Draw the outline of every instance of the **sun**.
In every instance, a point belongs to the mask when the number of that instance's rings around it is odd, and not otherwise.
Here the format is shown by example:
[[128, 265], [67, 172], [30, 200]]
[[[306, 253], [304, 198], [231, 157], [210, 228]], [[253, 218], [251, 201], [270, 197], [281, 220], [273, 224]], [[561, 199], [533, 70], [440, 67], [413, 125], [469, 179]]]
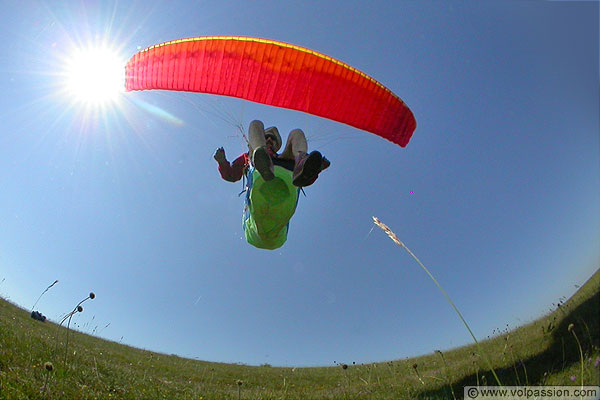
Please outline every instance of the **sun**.
[[104, 46], [81, 49], [75, 49], [70, 56], [66, 58], [66, 62], [64, 74], [65, 78], [65, 92], [74, 102], [81, 102], [92, 106], [96, 105], [100, 106], [115, 102], [124, 91], [125, 73], [125, 62], [116, 51]]

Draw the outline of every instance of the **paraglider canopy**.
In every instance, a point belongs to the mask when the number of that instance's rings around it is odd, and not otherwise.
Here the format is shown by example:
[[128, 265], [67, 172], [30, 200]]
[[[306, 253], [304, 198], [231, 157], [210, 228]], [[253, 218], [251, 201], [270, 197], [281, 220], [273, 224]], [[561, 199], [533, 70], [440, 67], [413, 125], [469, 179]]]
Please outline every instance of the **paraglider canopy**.
[[371, 77], [340, 61], [315, 51], [286, 43], [263, 39], [247, 37], [216, 36], [181, 39], [152, 46], [137, 53], [128, 62], [126, 68], [126, 91], [137, 90], [158, 89], [197, 92], [231, 96], [269, 105], [302, 111], [333, 120], [376, 134], [403, 147], [407, 145], [416, 127], [414, 115], [404, 102], [390, 90]]

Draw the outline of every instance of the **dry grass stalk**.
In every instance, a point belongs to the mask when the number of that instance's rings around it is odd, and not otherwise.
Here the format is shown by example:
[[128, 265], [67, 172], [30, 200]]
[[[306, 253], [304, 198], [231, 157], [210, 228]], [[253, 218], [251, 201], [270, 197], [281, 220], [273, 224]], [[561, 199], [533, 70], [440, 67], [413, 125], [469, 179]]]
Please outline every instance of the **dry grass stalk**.
[[394, 242], [406, 250], [411, 256], [421, 267], [427, 274], [443, 294], [449, 303], [455, 311], [469, 332], [475, 343], [480, 353], [486, 361], [499, 386], [503, 386], [502, 385], [492, 366], [491, 362], [481, 347], [477, 339], [464, 318], [454, 303], [446, 292], [426, 267], [412, 252], [402, 241], [400, 241], [393, 231], [386, 225], [380, 221], [377, 217], [372, 216], [374, 223], [382, 229], [390, 238]]

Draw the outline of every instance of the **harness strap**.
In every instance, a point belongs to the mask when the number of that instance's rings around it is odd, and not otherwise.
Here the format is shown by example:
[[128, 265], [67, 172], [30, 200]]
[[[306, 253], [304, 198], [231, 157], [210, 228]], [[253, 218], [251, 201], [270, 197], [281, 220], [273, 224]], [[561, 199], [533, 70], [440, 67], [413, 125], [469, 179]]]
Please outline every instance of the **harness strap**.
[[243, 189], [238, 195], [239, 198], [240, 196], [248, 191], [248, 186], [246, 180], [246, 174], [243, 174], [242, 177], [242, 185]]

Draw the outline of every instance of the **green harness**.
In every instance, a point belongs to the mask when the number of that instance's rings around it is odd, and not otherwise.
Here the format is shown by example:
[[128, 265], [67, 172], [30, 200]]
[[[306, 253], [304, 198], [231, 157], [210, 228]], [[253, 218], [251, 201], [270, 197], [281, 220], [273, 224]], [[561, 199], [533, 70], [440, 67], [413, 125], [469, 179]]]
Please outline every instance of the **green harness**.
[[269, 181], [265, 181], [257, 170], [251, 168], [248, 173], [248, 190], [246, 196], [246, 204], [243, 217], [243, 224], [246, 240], [252, 245], [258, 248], [274, 250], [280, 247], [286, 242], [289, 222], [296, 210], [300, 189], [292, 184], [293, 172], [280, 166], [274, 166], [275, 178]]

